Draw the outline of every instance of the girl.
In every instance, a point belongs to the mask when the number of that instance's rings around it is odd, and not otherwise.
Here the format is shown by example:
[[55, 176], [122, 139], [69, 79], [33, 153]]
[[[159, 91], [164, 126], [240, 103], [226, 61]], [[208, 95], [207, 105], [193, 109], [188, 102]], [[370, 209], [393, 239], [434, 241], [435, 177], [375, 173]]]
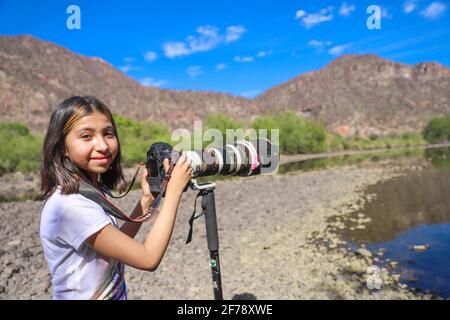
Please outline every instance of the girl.
[[[121, 155], [120, 144], [115, 123], [110, 111], [101, 101], [91, 96], [80, 97], [76, 96], [63, 101], [52, 114], [44, 142], [42, 167], [40, 171], [41, 181], [41, 192], [38, 199], [45, 200], [40, 223], [40, 236], [43, 249], [51, 273], [53, 292], [53, 299], [127, 299], [127, 294], [124, 276], [124, 264], [143, 270], [155, 271], [161, 261], [171, 237], [179, 203], [184, 188], [192, 177], [192, 169], [190, 161], [184, 155], [179, 158], [173, 170], [166, 191], [165, 199], [159, 213], [143, 244], [133, 240], [142, 223], [126, 222], [119, 227], [115, 218], [106, 213], [101, 206], [78, 193], [80, 179], [88, 182], [102, 192], [115, 189], [122, 193], [126, 188], [121, 166]], [[146, 168], [141, 176], [141, 197], [130, 217], [136, 217], [148, 211], [154, 199], [146, 179], [149, 174]], [[164, 164], [167, 171], [169, 163], [167, 159]]]

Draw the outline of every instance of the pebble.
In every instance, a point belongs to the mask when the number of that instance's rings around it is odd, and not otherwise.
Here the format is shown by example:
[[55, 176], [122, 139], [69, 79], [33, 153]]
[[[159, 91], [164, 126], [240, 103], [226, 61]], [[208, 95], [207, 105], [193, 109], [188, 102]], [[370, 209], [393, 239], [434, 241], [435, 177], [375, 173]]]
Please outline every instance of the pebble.
[[422, 252], [428, 250], [430, 247], [430, 245], [414, 245], [413, 247], [412, 245], [412, 250], [416, 251], [417, 252]]
[[21, 241], [22, 240], [15, 240], [8, 242], [7, 245], [10, 246], [15, 246], [20, 245]]
[[358, 273], [362, 273], [367, 271], [367, 265], [361, 261], [360, 260], [356, 260], [350, 263], [349, 269], [351, 272]]
[[395, 261], [391, 261], [387, 264], [392, 268], [396, 268], [398, 264], [399, 263]]
[[356, 253], [364, 257], [372, 257], [372, 253], [368, 250], [364, 248], [360, 248], [356, 250]]

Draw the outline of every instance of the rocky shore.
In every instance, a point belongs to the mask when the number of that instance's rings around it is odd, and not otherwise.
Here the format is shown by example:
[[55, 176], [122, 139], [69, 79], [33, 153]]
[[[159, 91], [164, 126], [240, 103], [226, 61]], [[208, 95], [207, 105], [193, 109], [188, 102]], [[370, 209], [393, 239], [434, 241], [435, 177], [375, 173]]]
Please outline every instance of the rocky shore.
[[[371, 221], [358, 213], [360, 208], [374, 197], [363, 194], [366, 186], [403, 174], [410, 164], [399, 161], [386, 160], [378, 163], [366, 163], [306, 172], [298, 172], [273, 176], [262, 176], [217, 182], [215, 197], [220, 239], [220, 253], [224, 299], [430, 299], [430, 295], [421, 295], [397, 281], [399, 277], [386, 267], [381, 269], [381, 289], [367, 289], [368, 266], [377, 265], [376, 254], [363, 247], [350, 250], [348, 245], [335, 231], [346, 227], [344, 221], [356, 218], [361, 229]], [[126, 271], [129, 299], [213, 299], [213, 293], [204, 219], [196, 219], [193, 240], [189, 245], [185, 245], [188, 228], [188, 220], [193, 211], [195, 192], [190, 190], [183, 195], [172, 240], [158, 269], [153, 274], [128, 267]], [[0, 225], [0, 299], [51, 299], [51, 287], [50, 278], [39, 240], [39, 223], [42, 204], [31, 200], [0, 203], [1, 220]], [[115, 202], [126, 212], [130, 212], [138, 200], [140, 191], [132, 191], [127, 197]], [[152, 223], [143, 226], [136, 238], [142, 242]], [[197, 213], [201, 208], [198, 202]]]

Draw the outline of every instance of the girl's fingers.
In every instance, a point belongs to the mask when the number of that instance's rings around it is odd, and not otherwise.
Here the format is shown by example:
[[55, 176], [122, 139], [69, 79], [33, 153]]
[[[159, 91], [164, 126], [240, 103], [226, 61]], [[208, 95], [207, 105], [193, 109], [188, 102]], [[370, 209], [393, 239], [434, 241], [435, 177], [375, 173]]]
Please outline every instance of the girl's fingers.
[[188, 177], [190, 180], [193, 176], [193, 168], [191, 167], [186, 167], [184, 172], [187, 178]]
[[183, 154], [178, 160], [176, 164], [178, 165], [182, 165], [186, 160], [187, 158], [185, 154]]
[[185, 163], [184, 164], [185, 166], [190, 167], [191, 167], [192, 161], [191, 159], [187, 159]]
[[150, 176], [150, 172], [145, 166], [144, 169], [141, 175], [141, 181], [143, 184], [147, 184], [146, 182], [148, 177]]
[[169, 159], [164, 159], [163, 161], [163, 165], [166, 172], [168, 171], [170, 165], [169, 163]]

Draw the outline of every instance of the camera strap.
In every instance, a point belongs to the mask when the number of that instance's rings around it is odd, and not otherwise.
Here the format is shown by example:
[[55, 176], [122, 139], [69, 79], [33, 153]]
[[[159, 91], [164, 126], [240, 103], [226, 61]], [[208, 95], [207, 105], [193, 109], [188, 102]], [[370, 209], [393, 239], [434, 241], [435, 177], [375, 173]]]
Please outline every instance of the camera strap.
[[[124, 213], [106, 198], [106, 197], [102, 192], [86, 181], [82, 179], [80, 180], [79, 193], [85, 197], [99, 204], [105, 212], [119, 219], [131, 222], [144, 222], [150, 220], [158, 210], [162, 199], [162, 197], [165, 192], [172, 171], [175, 165], [176, 159], [171, 162], [168, 170], [164, 178], [161, 183], [160, 187], [162, 191], [160, 192], [153, 202], [149, 210], [145, 213], [137, 217], [132, 218]], [[138, 162], [136, 172], [126, 193], [122, 196], [115, 196], [110, 193], [109, 190], [102, 188], [103, 191], [113, 198], [122, 198], [130, 191], [134, 183], [140, 168], [143, 164]]]
[[200, 217], [205, 214], [206, 210], [207, 209], [203, 209], [201, 215], [200, 213], [197, 217], [195, 214], [196, 214], [197, 200], [200, 195], [202, 195], [202, 190], [201, 192], [200, 190], [195, 199], [194, 206], [194, 210], [189, 220], [189, 230], [186, 242], [185, 243], [186, 245], [190, 243], [192, 239], [193, 231], [193, 224], [194, 220]]

